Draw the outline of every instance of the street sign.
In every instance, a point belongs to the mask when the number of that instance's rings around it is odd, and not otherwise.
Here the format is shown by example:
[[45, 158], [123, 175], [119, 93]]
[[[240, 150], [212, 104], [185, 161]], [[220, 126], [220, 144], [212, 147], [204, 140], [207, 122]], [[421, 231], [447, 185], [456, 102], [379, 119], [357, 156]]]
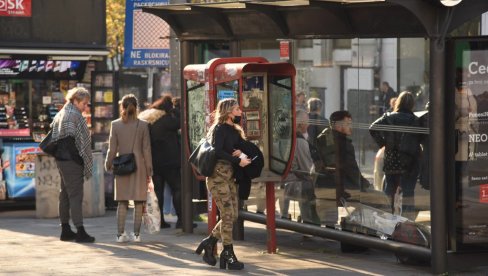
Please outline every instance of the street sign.
[[169, 67], [169, 40], [170, 28], [166, 22], [157, 16], [147, 13], [142, 12], [142, 7], [152, 6], [157, 5], [168, 4], [168, 0], [126, 0], [126, 7], [125, 38], [124, 67]]

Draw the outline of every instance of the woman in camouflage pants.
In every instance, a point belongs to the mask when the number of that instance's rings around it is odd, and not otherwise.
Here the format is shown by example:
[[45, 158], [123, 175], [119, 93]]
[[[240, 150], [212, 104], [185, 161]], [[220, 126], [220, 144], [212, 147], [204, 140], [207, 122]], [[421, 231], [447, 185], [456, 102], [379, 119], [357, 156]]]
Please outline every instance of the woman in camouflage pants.
[[201, 242], [196, 250], [196, 254], [201, 254], [204, 250], [203, 260], [207, 263], [212, 266], [216, 264], [216, 260], [214, 253], [215, 245], [220, 238], [223, 244], [223, 250], [220, 255], [220, 269], [226, 269], [239, 270], [243, 269], [244, 264], [238, 261], [233, 251], [232, 238], [232, 234], [233, 222], [237, 219], [238, 211], [237, 185], [235, 181], [234, 170], [244, 167], [250, 164], [251, 160], [238, 149], [240, 142], [245, 139], [244, 133], [239, 124], [242, 112], [236, 100], [231, 98], [220, 100], [214, 113], [214, 122], [209, 130], [207, 139], [211, 140], [216, 152], [217, 162], [212, 176], [208, 177], [206, 182], [208, 191], [210, 192], [220, 212], [220, 220], [213, 229], [211, 234]]

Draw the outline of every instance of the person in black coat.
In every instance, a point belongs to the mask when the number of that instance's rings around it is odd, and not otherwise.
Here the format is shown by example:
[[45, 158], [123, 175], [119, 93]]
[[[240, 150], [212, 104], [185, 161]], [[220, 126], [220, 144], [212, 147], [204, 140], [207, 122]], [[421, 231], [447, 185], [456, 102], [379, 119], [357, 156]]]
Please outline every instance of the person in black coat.
[[380, 87], [380, 105], [381, 103], [380, 110], [380, 115], [386, 112], [390, 107], [390, 102], [392, 98], [397, 97], [397, 93], [391, 88], [388, 82], [384, 81], [383, 81]]
[[[412, 93], [406, 91], [401, 93], [397, 100], [395, 107], [394, 112], [385, 114], [373, 123], [370, 127], [370, 133], [373, 138], [380, 147], [385, 147], [384, 167], [386, 185], [385, 190], [386, 194], [391, 197], [392, 212], [398, 214], [402, 213], [408, 218], [414, 220], [416, 215], [414, 204], [414, 192], [419, 172], [419, 167], [421, 152], [421, 144], [423, 136], [420, 132], [420, 122], [418, 117], [416, 117], [412, 111], [415, 103], [414, 97]], [[395, 206], [395, 194], [399, 195], [403, 194], [402, 206]]]
[[[176, 228], [182, 228], [181, 215], [181, 176], [180, 172], [181, 162], [181, 147], [178, 132], [180, 128], [180, 120], [179, 113], [174, 110], [171, 96], [167, 95], [154, 102], [151, 108], [141, 113], [139, 118], [146, 120], [149, 124], [152, 156], [153, 168], [153, 180], [155, 192], [157, 196], [160, 209], [162, 212], [164, 204], [164, 187], [166, 182], [170, 186], [173, 200], [173, 204], [178, 220], [176, 224]], [[162, 214], [161, 219], [161, 228], [166, 228], [171, 226], [164, 221], [164, 217]]]

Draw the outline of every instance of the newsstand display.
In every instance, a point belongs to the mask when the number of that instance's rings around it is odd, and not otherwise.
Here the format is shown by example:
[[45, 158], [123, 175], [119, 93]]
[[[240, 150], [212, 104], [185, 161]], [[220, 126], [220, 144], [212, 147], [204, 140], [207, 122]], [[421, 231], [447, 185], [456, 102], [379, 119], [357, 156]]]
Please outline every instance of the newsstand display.
[[105, 71], [94, 71], [92, 74], [91, 82], [92, 92], [92, 116], [91, 120], [93, 129], [93, 143], [101, 142], [105, 142], [108, 140], [108, 136], [110, 132], [110, 125], [111, 121], [118, 117], [118, 74], [113, 72]]
[[[78, 86], [89, 88], [89, 79], [84, 77], [86, 68], [94, 67], [93, 63], [88, 62], [73, 61], [23, 60], [0, 60], [0, 142], [1, 155], [0, 180], [0, 200], [27, 200], [35, 197], [35, 155], [41, 152], [37, 145], [46, 135], [49, 130], [52, 120], [65, 103], [65, 97], [68, 90]], [[90, 111], [83, 113], [90, 123]]]

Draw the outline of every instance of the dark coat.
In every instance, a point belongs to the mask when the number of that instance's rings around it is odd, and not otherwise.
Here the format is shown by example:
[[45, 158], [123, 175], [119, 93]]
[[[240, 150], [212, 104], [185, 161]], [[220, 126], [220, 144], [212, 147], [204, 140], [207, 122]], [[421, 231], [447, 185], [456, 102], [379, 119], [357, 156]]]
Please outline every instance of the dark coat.
[[412, 112], [406, 111], [398, 111], [400, 112], [386, 113], [370, 126], [370, 133], [373, 138], [379, 147], [385, 147], [384, 168], [385, 174], [394, 174], [417, 173], [421, 149], [420, 145], [422, 141], [423, 135], [419, 134], [420, 120]]
[[[355, 150], [351, 139], [346, 135], [337, 131], [328, 128], [319, 136], [317, 145], [320, 156], [324, 162], [324, 166], [318, 169], [319, 176], [317, 185], [326, 187], [337, 184], [336, 187], [339, 191], [341, 195], [344, 191], [344, 189], [366, 189], [370, 187], [369, 181], [363, 177], [356, 160]], [[339, 182], [336, 181], [336, 177], [339, 177]], [[330, 170], [325, 170], [327, 168]]]
[[[315, 147], [316, 147], [316, 140], [318, 136], [325, 128], [329, 127], [329, 121], [321, 115], [313, 113], [309, 113], [309, 125], [307, 130], [308, 136], [308, 140], [309, 144]], [[314, 156], [312, 156], [312, 159], [314, 159]]]
[[152, 109], [142, 112], [139, 116], [139, 118], [145, 120], [149, 123], [153, 168], [156, 175], [161, 168], [181, 168], [181, 147], [178, 135], [178, 131], [180, 128], [180, 118], [174, 113], [168, 114], [164, 111], [156, 109]]
[[239, 198], [242, 200], [247, 200], [249, 196], [251, 187], [251, 180], [260, 176], [264, 165], [264, 157], [262, 153], [259, 148], [251, 142], [244, 140], [242, 140], [238, 148], [252, 160], [251, 164], [243, 168], [239, 166], [234, 167], [236, 181], [239, 185]]

